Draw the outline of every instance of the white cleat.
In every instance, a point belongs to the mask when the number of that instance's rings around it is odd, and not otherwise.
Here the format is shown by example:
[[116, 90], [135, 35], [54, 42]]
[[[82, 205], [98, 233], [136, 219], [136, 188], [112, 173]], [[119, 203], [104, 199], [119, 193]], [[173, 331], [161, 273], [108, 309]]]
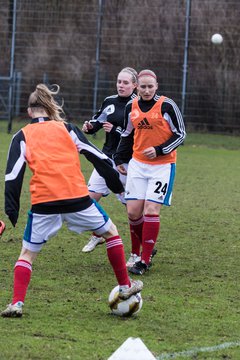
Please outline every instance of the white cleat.
[[22, 312], [23, 302], [20, 301], [14, 304], [9, 304], [5, 310], [1, 312], [1, 316], [4, 317], [22, 317]]
[[125, 300], [134, 295], [138, 293], [142, 290], [143, 286], [143, 282], [139, 280], [131, 280], [131, 287], [123, 286], [119, 286], [119, 298]]
[[136, 262], [141, 261], [141, 256], [134, 254], [131, 253], [129, 258], [126, 264], [127, 268], [130, 268], [134, 266]]
[[96, 246], [104, 243], [105, 241], [106, 240], [102, 237], [98, 237], [94, 235], [93, 234], [90, 238], [88, 243], [83, 247], [82, 252], [90, 252], [94, 250]]

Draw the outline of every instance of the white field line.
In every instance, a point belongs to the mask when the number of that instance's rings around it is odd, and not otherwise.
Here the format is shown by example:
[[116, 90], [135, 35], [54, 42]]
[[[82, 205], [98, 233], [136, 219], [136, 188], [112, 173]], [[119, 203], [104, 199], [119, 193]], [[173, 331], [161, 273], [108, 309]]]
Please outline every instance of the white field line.
[[157, 357], [156, 356], [156, 360], [175, 359], [178, 357], [184, 357], [182, 356], [189, 357], [195, 355], [199, 354], [197, 353], [209, 352], [213, 352], [218, 351], [224, 349], [236, 347], [240, 346], [240, 341], [235, 341], [237, 342], [228, 342], [217, 345], [210, 347], [204, 347], [194, 348], [192, 349], [179, 352], [171, 353], [164, 353]]

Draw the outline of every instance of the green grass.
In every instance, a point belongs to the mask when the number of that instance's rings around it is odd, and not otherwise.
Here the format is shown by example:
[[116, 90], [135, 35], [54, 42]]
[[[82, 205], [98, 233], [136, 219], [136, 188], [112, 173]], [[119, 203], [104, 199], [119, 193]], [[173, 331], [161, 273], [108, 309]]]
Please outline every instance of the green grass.
[[[110, 290], [117, 284], [107, 259], [105, 245], [98, 247], [93, 253], [85, 254], [80, 251], [90, 235], [86, 233], [79, 236], [70, 232], [64, 227], [55, 238], [51, 239], [34, 263], [32, 278], [26, 299], [23, 319], [0, 319], [0, 359], [38, 359], [105, 360], [129, 337], [139, 337], [156, 357], [164, 353], [172, 353], [198, 348], [209, 347], [228, 342], [240, 342], [239, 287], [240, 270], [239, 263], [240, 248], [239, 237], [239, 206], [240, 200], [239, 183], [240, 163], [239, 138], [226, 136], [189, 134], [184, 145], [179, 148], [176, 180], [173, 197], [172, 206], [161, 211], [161, 231], [157, 245], [158, 253], [154, 259], [154, 266], [144, 277], [143, 308], [136, 318], [123, 319], [112, 316], [106, 303]], [[0, 302], [1, 310], [10, 301], [12, 292], [12, 274], [14, 265], [21, 248], [21, 240], [29, 206], [28, 181], [29, 173], [27, 173], [22, 192], [20, 217], [16, 229], [12, 228], [4, 213], [3, 206], [3, 190], [0, 194], [0, 218], [6, 222], [7, 229], [0, 241]], [[127, 256], [130, 250], [129, 232], [125, 210], [112, 194], [101, 203], [116, 224], [123, 239]], [[180, 359], [240, 359], [240, 347], [234, 347], [226, 349], [220, 349], [213, 352], [202, 352], [189, 356], [181, 356]], [[0, 172], [4, 174], [8, 147], [12, 136], [5, 133], [1, 123], [0, 142]], [[92, 168], [81, 155], [83, 171], [88, 179]], [[101, 147], [102, 141], [101, 134], [91, 140]], [[4, 176], [0, 177], [0, 187], [4, 189]]]

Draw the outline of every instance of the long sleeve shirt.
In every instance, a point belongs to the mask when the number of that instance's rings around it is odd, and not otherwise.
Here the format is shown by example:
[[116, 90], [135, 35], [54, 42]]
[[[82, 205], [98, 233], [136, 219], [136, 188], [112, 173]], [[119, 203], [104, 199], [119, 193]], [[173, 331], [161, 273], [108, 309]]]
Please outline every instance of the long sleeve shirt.
[[[149, 146], [154, 146], [156, 151], [157, 157], [163, 156], [171, 153], [181, 144], [182, 144], [186, 136], [185, 127], [181, 113], [174, 101], [166, 97], [165, 96], [158, 111], [161, 117], [168, 125], [170, 132], [170, 136], [161, 143], [162, 136], [159, 130], [155, 131], [154, 127], [151, 129], [153, 134], [153, 143]], [[139, 123], [136, 130], [132, 120], [135, 115], [132, 112], [133, 100], [128, 103], [126, 107], [125, 116], [124, 131], [121, 136], [121, 140], [114, 156], [114, 160], [117, 166], [124, 163], [124, 158], [127, 152], [131, 151], [132, 144], [136, 139], [136, 135], [134, 138], [134, 132], [142, 129], [145, 131], [148, 126], [149, 119], [147, 119], [147, 115], [150, 111], [160, 99], [159, 95], [155, 94], [154, 98], [149, 101], [145, 101], [139, 98], [138, 105], [142, 113], [146, 113], [146, 119], [139, 119]], [[144, 147], [144, 136], [142, 136], [142, 144], [139, 145]], [[159, 142], [156, 140], [159, 133]]]
[[30, 123], [15, 134], [12, 139], [9, 150], [5, 178], [5, 211], [8, 216], [17, 220], [20, 204], [20, 198], [26, 165], [28, 165], [32, 173], [30, 184], [32, 211], [38, 213], [59, 213], [79, 211], [91, 205], [92, 201], [89, 196], [88, 189], [81, 168], [79, 153], [83, 154], [93, 165], [97, 170], [105, 179], [108, 186], [114, 193], [120, 193], [124, 191], [117, 172], [112, 167], [111, 160], [100, 150], [90, 143], [78, 127], [70, 123], [65, 123], [44, 118], [35, 118]]
[[[99, 110], [90, 121], [93, 128], [88, 131], [88, 134], [93, 134], [100, 130], [104, 122], [109, 122], [114, 125], [110, 132], [106, 132], [105, 142], [104, 142], [102, 150], [108, 157], [112, 158], [112, 156], [115, 152], [119, 143], [121, 135], [123, 131], [124, 125], [124, 117], [125, 107], [127, 103], [131, 100], [137, 96], [133, 93], [130, 97], [122, 97], [118, 95], [114, 95], [106, 97], [103, 102]], [[132, 152], [130, 155], [131, 159]]]

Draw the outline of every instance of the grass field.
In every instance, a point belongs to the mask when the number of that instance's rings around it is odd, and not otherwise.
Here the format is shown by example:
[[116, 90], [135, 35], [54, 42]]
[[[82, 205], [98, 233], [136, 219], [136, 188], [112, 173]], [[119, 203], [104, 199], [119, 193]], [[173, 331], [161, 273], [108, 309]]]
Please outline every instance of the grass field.
[[[80, 251], [90, 235], [86, 233], [79, 237], [63, 228], [56, 237], [50, 240], [33, 265], [33, 275], [25, 302], [24, 315], [21, 319], [0, 319], [0, 359], [46, 360], [50, 359], [93, 360], [106, 360], [129, 337], [140, 338], [157, 359], [240, 359], [239, 261], [240, 253], [239, 230], [240, 226], [239, 213], [240, 195], [239, 188], [240, 160], [240, 139], [236, 137], [212, 135], [189, 134], [184, 145], [179, 148], [176, 180], [171, 208], [163, 208], [161, 219], [161, 230], [157, 245], [158, 253], [154, 259], [154, 266], [144, 277], [143, 308], [136, 318], [122, 319], [111, 315], [107, 305], [107, 300], [110, 290], [117, 284], [107, 259], [105, 245], [99, 246], [93, 253], [85, 254]], [[0, 218], [6, 222], [7, 229], [0, 241], [0, 306], [2, 310], [11, 299], [13, 267], [21, 249], [21, 240], [29, 206], [28, 182], [29, 172], [26, 176], [22, 192], [20, 217], [16, 229], [12, 228], [4, 213], [3, 206], [4, 173], [8, 147], [12, 136], [5, 133], [5, 128], [1, 122], [0, 129], [0, 185], [2, 190], [0, 194]], [[129, 232], [125, 210], [112, 194], [101, 203], [116, 224], [123, 239], [127, 256], [130, 250]], [[88, 179], [92, 170], [91, 166], [81, 155], [83, 171]], [[99, 135], [93, 141], [100, 147], [103, 139]]]

